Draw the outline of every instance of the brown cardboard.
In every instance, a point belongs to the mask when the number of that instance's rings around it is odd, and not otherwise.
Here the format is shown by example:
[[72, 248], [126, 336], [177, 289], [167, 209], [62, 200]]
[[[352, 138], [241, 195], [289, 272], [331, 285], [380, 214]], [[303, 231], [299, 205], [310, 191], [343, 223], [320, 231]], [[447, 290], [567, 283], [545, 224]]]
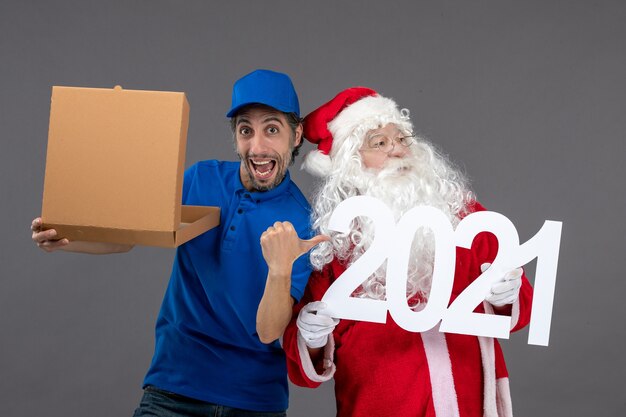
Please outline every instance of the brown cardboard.
[[219, 207], [181, 206], [189, 107], [184, 93], [126, 90], [118, 86], [112, 89], [64, 87], [54, 86], [52, 96], [42, 211], [43, 229], [55, 228], [60, 236], [73, 240], [95, 241], [175, 247], [219, 224]]

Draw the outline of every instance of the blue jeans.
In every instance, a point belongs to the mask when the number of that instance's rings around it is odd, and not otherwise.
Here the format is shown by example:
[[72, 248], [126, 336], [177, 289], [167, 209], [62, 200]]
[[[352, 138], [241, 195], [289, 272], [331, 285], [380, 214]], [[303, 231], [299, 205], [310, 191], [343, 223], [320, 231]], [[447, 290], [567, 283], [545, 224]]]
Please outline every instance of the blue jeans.
[[147, 386], [145, 390], [139, 406], [135, 411], [133, 417], [285, 417], [287, 412], [261, 412], [245, 410], [214, 404], [190, 398], [156, 388], [152, 386]]

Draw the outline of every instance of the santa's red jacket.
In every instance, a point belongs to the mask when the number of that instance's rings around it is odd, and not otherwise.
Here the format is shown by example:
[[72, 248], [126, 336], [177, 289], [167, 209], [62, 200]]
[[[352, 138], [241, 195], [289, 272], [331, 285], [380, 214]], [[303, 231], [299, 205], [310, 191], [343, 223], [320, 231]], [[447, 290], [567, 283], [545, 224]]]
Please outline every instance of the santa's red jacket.
[[[423, 333], [413, 333], [400, 328], [388, 314], [387, 324], [341, 320], [324, 350], [324, 357], [313, 363], [302, 338], [298, 335], [296, 321], [300, 309], [309, 302], [320, 300], [335, 279], [340, 278], [346, 267], [336, 260], [312, 274], [303, 298], [294, 308], [294, 315], [284, 334], [283, 345], [287, 355], [289, 378], [297, 385], [314, 388], [334, 376], [338, 417], [416, 417], [420, 416], [457, 417], [507, 417], [512, 415], [508, 375], [501, 348], [497, 340], [485, 337], [441, 333], [435, 328]], [[471, 249], [457, 248], [456, 267], [451, 302], [475, 279], [481, 274], [481, 264], [494, 261], [497, 251], [497, 241], [491, 233], [481, 233], [475, 238]], [[524, 275], [518, 301], [509, 308], [513, 332], [529, 324], [532, 295], [532, 288]], [[474, 311], [493, 313], [491, 306], [485, 302]], [[485, 210], [477, 203], [472, 210]]]

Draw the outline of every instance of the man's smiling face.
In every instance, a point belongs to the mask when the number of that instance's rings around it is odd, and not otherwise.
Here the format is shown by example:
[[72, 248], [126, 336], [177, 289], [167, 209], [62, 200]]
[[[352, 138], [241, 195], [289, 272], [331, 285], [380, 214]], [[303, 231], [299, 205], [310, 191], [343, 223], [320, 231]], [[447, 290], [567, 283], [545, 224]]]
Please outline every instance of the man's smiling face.
[[235, 137], [237, 152], [241, 160], [240, 177], [245, 188], [251, 191], [267, 191], [281, 183], [291, 162], [292, 152], [295, 146], [299, 145], [302, 139], [302, 129], [301, 124], [293, 131], [286, 119], [285, 114], [266, 106], [254, 106], [240, 112], [235, 118]]

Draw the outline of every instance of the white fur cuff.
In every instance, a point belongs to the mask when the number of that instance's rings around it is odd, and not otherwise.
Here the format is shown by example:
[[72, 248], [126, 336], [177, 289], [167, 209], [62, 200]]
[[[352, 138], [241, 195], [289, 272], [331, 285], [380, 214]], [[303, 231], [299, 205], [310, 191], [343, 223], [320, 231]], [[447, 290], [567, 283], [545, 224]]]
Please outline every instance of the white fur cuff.
[[328, 342], [324, 348], [324, 370], [322, 374], [318, 374], [311, 360], [304, 338], [303, 338], [298, 331], [297, 336], [297, 343], [301, 364], [307, 378], [314, 382], [325, 382], [331, 379], [335, 373], [336, 367], [333, 361], [334, 357], [334, 339], [332, 333], [329, 336]]

